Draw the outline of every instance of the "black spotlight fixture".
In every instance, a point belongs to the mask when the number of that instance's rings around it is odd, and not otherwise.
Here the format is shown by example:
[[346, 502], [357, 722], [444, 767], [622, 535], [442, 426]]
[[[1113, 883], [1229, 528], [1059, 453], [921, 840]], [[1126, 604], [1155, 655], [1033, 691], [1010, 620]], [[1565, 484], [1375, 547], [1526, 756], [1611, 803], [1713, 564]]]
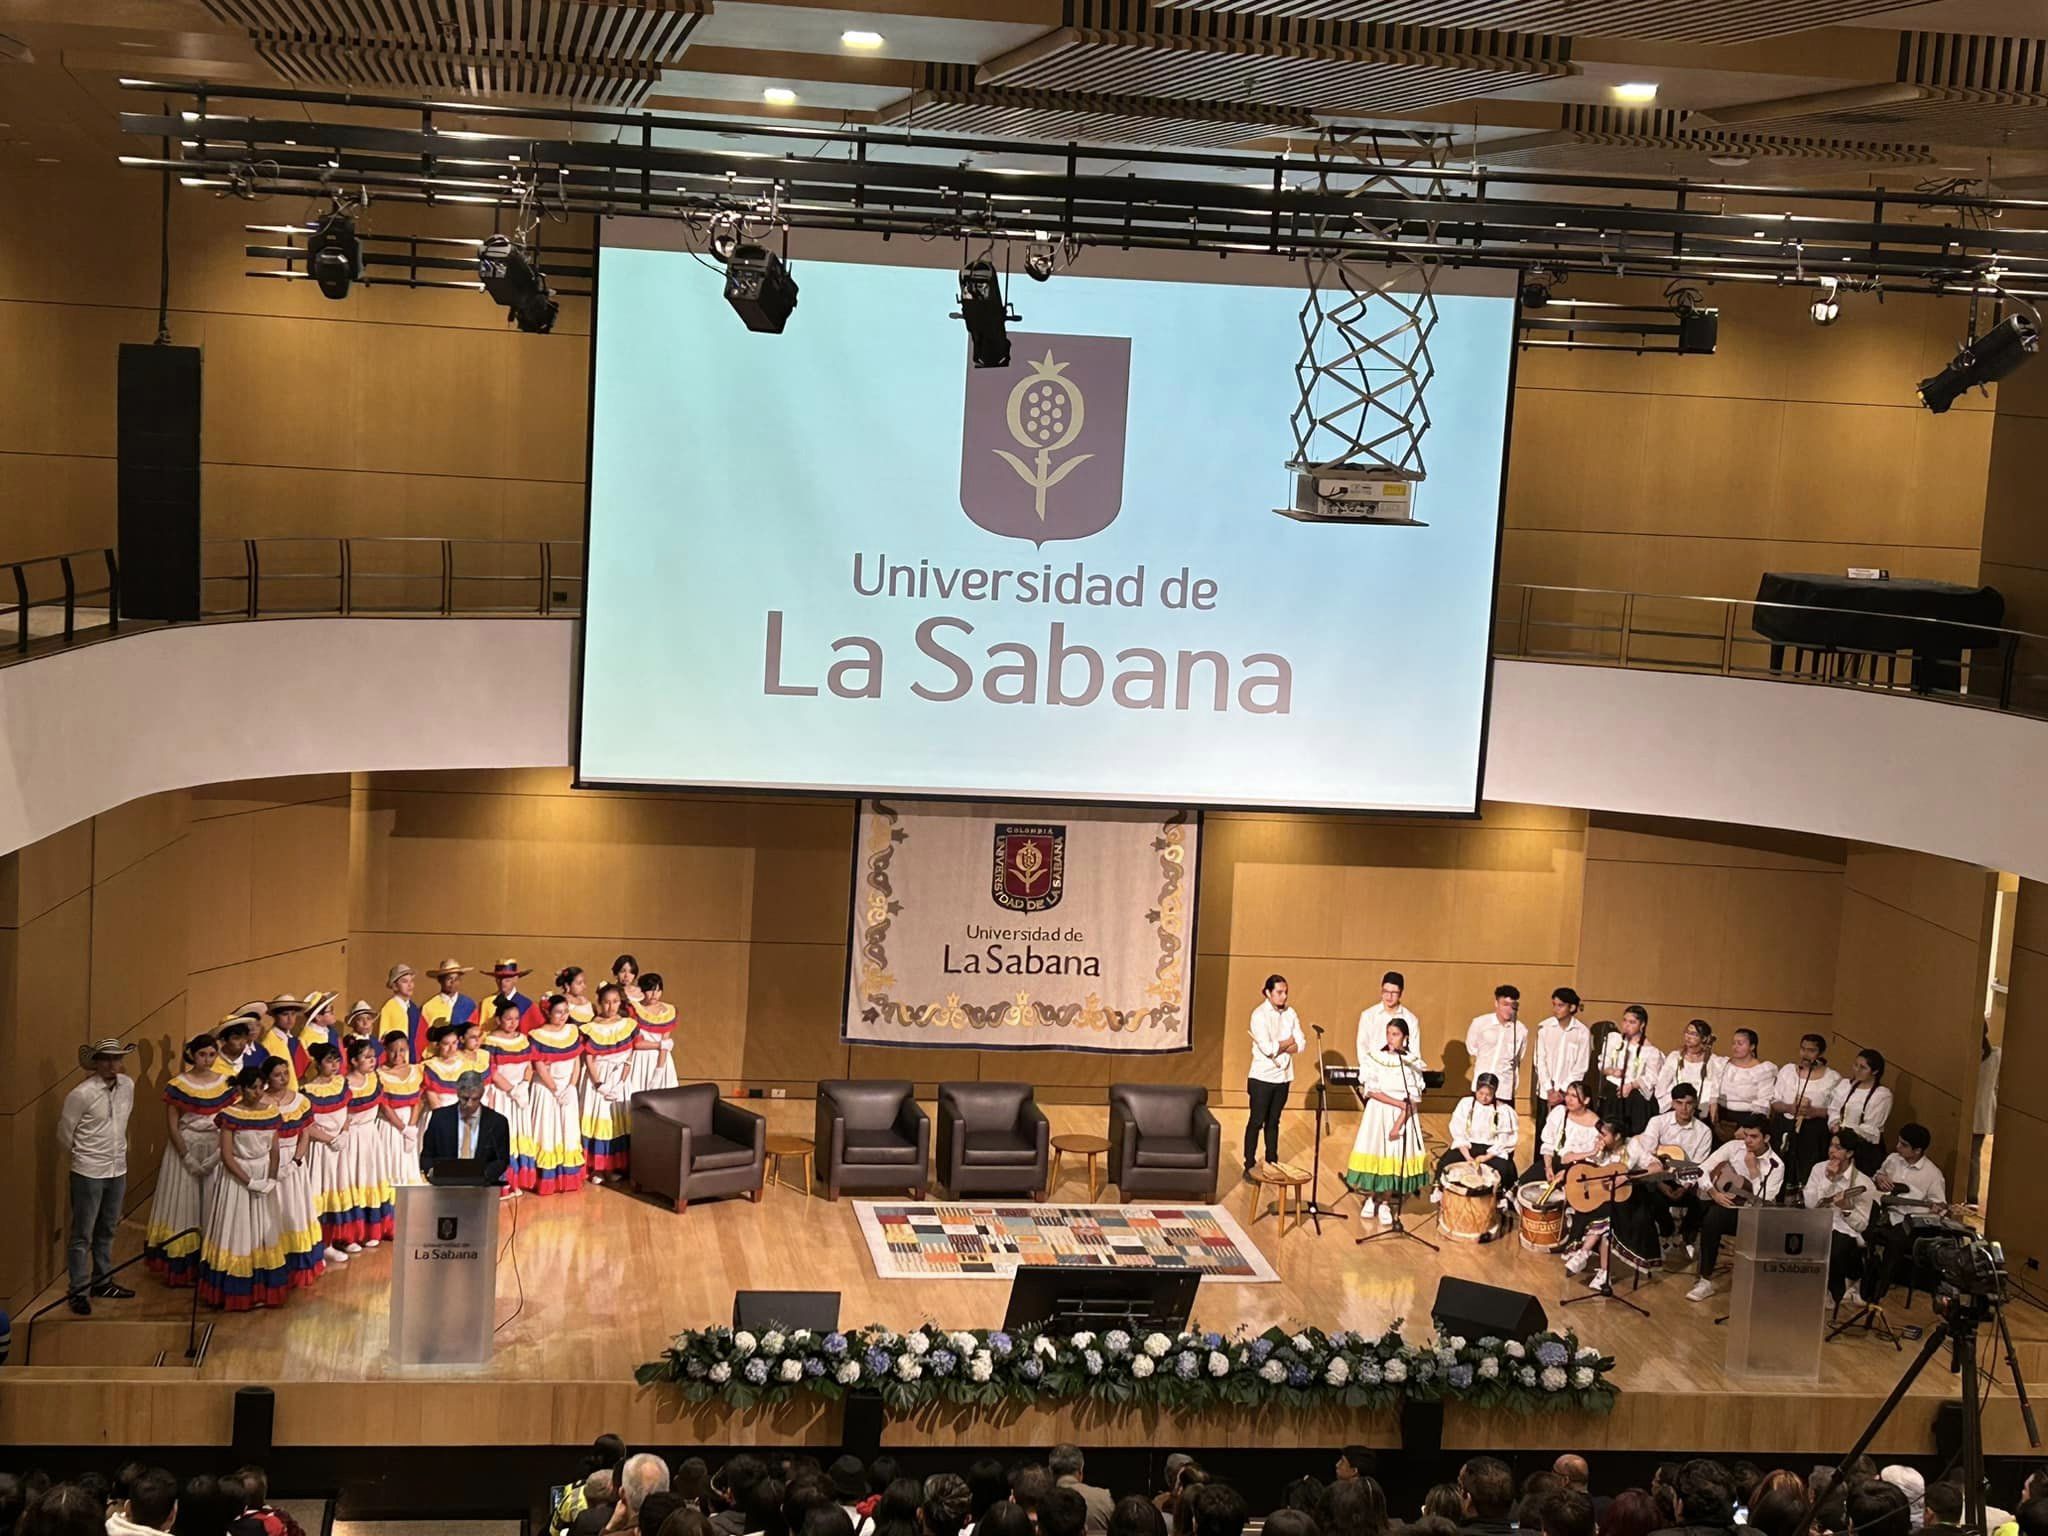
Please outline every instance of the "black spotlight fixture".
[[1056, 264], [1056, 254], [1053, 246], [1046, 242], [1034, 242], [1024, 260], [1024, 269], [1027, 276], [1035, 282], [1047, 282], [1053, 274]]
[[1675, 283], [1667, 287], [1665, 296], [1677, 323], [1677, 352], [1686, 355], [1712, 355], [1716, 350], [1718, 338], [1718, 309], [1701, 306], [1699, 290], [1680, 283]]
[[751, 331], [780, 335], [798, 301], [798, 285], [781, 256], [757, 244], [737, 245], [726, 260], [725, 299]]
[[332, 300], [346, 299], [352, 284], [364, 276], [364, 255], [353, 216], [338, 207], [321, 219], [307, 238], [306, 255], [307, 267], [323, 295]]
[[1523, 276], [1520, 286], [1520, 298], [1524, 309], [1541, 309], [1549, 304], [1553, 290], [1559, 279], [1549, 268], [1531, 267]]
[[1920, 400], [1933, 414], [1945, 413], [1965, 391], [1997, 381], [2011, 374], [2039, 348], [2039, 325], [2029, 314], [2014, 313], [1979, 337], [1965, 345], [1940, 373], [1922, 381], [1917, 388]]
[[1007, 368], [1011, 361], [1011, 344], [1007, 331], [1007, 322], [1014, 317], [1001, 290], [1000, 277], [992, 262], [983, 257], [967, 264], [959, 274], [958, 298], [960, 307], [956, 317], [962, 319], [969, 334], [972, 362], [976, 368]]
[[507, 310], [508, 316], [522, 332], [544, 334], [552, 330], [558, 311], [557, 301], [552, 297], [546, 278], [522, 243], [500, 233], [486, 240], [478, 255], [479, 276], [489, 297]]

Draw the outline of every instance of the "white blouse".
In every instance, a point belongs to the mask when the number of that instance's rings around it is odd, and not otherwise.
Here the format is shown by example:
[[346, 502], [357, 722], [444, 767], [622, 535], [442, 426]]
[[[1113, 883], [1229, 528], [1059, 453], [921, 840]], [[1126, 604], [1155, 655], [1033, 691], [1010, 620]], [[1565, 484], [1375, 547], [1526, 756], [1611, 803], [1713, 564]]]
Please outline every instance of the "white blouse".
[[1866, 1143], [1881, 1146], [1884, 1129], [1894, 1101], [1892, 1090], [1882, 1085], [1867, 1086], [1844, 1079], [1834, 1095], [1827, 1111], [1830, 1129], [1852, 1131]]
[[1681, 1081], [1695, 1086], [1698, 1097], [1700, 1115], [1711, 1120], [1721, 1097], [1721, 1074], [1726, 1059], [1710, 1053], [1705, 1061], [1688, 1061], [1682, 1049], [1671, 1052], [1665, 1057], [1658, 1079], [1656, 1097], [1659, 1108], [1668, 1111], [1671, 1106], [1671, 1090]]
[[1614, 1086], [1617, 1093], [1625, 1093], [1632, 1084], [1638, 1086], [1647, 1094], [1654, 1090], [1664, 1059], [1664, 1052], [1640, 1038], [1631, 1042], [1617, 1031], [1607, 1036], [1602, 1048], [1600, 1066], [1603, 1077]]
[[1599, 1125], [1597, 1116], [1592, 1123], [1580, 1124], [1569, 1119], [1566, 1106], [1559, 1104], [1548, 1112], [1541, 1140], [1541, 1151], [1561, 1159], [1574, 1155], [1590, 1153], [1599, 1144]]
[[1518, 1116], [1512, 1105], [1498, 1098], [1491, 1105], [1480, 1105], [1474, 1095], [1466, 1095], [1454, 1109], [1449, 1126], [1449, 1139], [1452, 1146], [1484, 1146], [1496, 1152], [1511, 1152], [1516, 1142], [1519, 1130]]
[[1731, 1059], [1723, 1061], [1721, 1078], [1722, 1108], [1729, 1113], [1768, 1115], [1778, 1071], [1775, 1064], [1754, 1057], [1749, 1063], [1739, 1065]]

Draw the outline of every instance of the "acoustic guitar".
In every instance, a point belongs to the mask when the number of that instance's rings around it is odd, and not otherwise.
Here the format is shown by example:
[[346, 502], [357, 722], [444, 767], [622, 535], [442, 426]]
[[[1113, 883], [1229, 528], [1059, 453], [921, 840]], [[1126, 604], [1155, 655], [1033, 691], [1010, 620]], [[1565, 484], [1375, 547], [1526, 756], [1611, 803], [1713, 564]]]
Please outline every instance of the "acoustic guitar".
[[1688, 1188], [1700, 1181], [1700, 1166], [1680, 1158], [1660, 1169], [1631, 1173], [1626, 1163], [1618, 1161], [1599, 1165], [1586, 1162], [1571, 1165], [1565, 1172], [1563, 1186], [1566, 1201], [1573, 1210], [1587, 1214], [1597, 1213], [1612, 1200], [1617, 1203], [1629, 1200], [1638, 1184], [1657, 1183], [1674, 1188]]

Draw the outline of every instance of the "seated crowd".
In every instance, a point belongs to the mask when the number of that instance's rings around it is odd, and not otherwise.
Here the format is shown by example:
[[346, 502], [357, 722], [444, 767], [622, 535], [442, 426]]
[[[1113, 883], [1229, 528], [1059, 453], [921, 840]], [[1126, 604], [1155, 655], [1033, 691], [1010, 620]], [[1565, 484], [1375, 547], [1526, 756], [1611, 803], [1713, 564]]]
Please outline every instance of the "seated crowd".
[[[1512, 1536], [1652, 1536], [1793, 1536], [1805, 1529], [1828, 1536], [1963, 1536], [1964, 1495], [1959, 1471], [1929, 1483], [1911, 1467], [1860, 1460], [1838, 1481], [1829, 1467], [1810, 1474], [1702, 1458], [1659, 1466], [1648, 1485], [1595, 1494], [1587, 1459], [1569, 1454], [1517, 1481], [1506, 1461], [1473, 1456], [1451, 1481], [1430, 1487], [1411, 1518], [1397, 1517], [1373, 1474], [1375, 1453], [1359, 1445], [1343, 1449], [1328, 1482], [1307, 1474], [1288, 1484], [1278, 1504], [1258, 1518], [1242, 1494], [1185, 1453], [1167, 1456], [1160, 1490], [1118, 1492], [1087, 1482], [1083, 1451], [1071, 1444], [1054, 1445], [1043, 1462], [981, 1457], [965, 1470], [915, 1477], [893, 1457], [820, 1459], [805, 1453], [731, 1454], [716, 1469], [696, 1455], [672, 1464], [658, 1453], [631, 1454], [616, 1436], [603, 1436], [593, 1446], [580, 1478], [552, 1494], [547, 1536], [1248, 1536]], [[0, 1473], [0, 1536], [305, 1536], [291, 1516], [273, 1507], [261, 1468], [179, 1481], [165, 1469], [130, 1463], [111, 1480], [92, 1474], [64, 1483]], [[2026, 1477], [2014, 1513], [1988, 1508], [1983, 1536], [2048, 1536], [2048, 1464]]]

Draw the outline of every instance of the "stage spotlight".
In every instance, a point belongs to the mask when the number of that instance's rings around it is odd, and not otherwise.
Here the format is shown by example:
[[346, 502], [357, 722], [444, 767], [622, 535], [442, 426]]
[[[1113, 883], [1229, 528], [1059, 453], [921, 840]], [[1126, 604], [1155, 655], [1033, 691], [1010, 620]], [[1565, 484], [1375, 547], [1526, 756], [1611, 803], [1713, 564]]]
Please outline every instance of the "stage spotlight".
[[984, 258], [970, 263], [960, 271], [958, 293], [960, 308], [956, 318], [962, 319], [970, 336], [972, 362], [976, 368], [1007, 368], [1011, 360], [1011, 344], [1007, 332], [1007, 321], [1011, 316], [1001, 290], [999, 276], [992, 262]]
[[2033, 316], [2016, 312], [1962, 349], [1940, 373], [1918, 384], [1919, 400], [1934, 414], [1946, 413], [1956, 399], [1971, 388], [1995, 382], [2014, 372], [2039, 346], [2039, 327]]
[[798, 285], [780, 256], [760, 245], [737, 245], [727, 260], [725, 299], [751, 331], [780, 334], [798, 301]]
[[1526, 272], [1520, 286], [1521, 303], [1525, 309], [1542, 309], [1549, 303], [1558, 278], [1551, 270], [1541, 267], [1533, 267]]
[[1053, 275], [1056, 261], [1055, 250], [1051, 244], [1040, 242], [1032, 245], [1024, 261], [1025, 274], [1034, 281], [1045, 282]]
[[1820, 294], [1810, 305], [1810, 317], [1815, 325], [1825, 327], [1833, 324], [1840, 317], [1839, 280], [1833, 277], [1823, 277], [1819, 280]]
[[551, 330], [559, 310], [544, 276], [523, 245], [500, 233], [486, 240], [478, 255], [479, 276], [490, 299], [506, 308], [509, 316], [524, 333], [546, 333]]
[[352, 284], [364, 276], [364, 255], [353, 217], [337, 208], [323, 218], [308, 237], [306, 249], [307, 267], [323, 295], [332, 300], [345, 300]]

